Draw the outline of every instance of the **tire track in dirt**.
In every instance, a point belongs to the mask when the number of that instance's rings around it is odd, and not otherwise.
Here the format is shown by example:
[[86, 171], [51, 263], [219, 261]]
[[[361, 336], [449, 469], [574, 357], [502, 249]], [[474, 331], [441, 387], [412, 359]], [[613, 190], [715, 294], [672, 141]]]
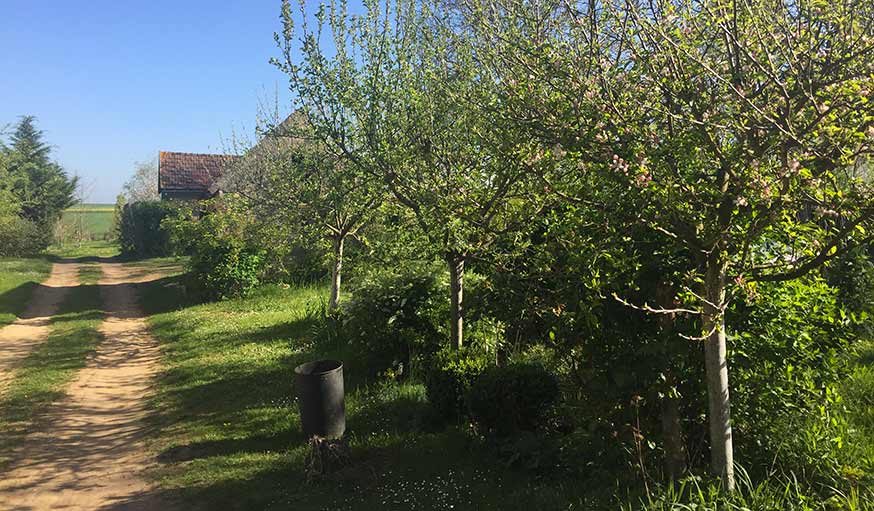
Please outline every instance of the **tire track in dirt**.
[[26, 309], [15, 322], [0, 329], [0, 392], [12, 378], [16, 366], [37, 346], [49, 337], [52, 316], [57, 313], [61, 304], [69, 293], [71, 288], [79, 284], [78, 275], [81, 264], [73, 262], [59, 262], [52, 265], [50, 277], [36, 288]]
[[148, 432], [143, 420], [147, 413], [146, 397], [150, 392], [159, 367], [160, 355], [158, 344], [149, 333], [145, 319], [139, 308], [133, 284], [159, 278], [161, 275], [145, 275], [120, 263], [102, 262], [103, 277], [98, 283], [107, 316], [101, 327], [103, 338], [96, 352], [66, 391], [67, 397], [51, 407], [44, 431], [32, 433], [18, 453], [17, 460], [0, 483], [0, 509], [30, 510], [167, 510], [173, 507], [170, 502], [158, 496], [142, 474], [152, 461], [142, 444]]

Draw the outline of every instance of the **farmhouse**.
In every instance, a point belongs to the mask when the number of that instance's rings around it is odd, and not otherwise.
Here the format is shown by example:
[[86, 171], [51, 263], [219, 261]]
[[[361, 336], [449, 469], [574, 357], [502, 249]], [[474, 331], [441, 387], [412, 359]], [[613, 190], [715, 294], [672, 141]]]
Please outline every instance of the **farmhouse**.
[[219, 180], [237, 160], [237, 156], [217, 154], [203, 154], [161, 151], [159, 155], [158, 174], [158, 191], [162, 200], [201, 200], [210, 198], [220, 192], [218, 185]]

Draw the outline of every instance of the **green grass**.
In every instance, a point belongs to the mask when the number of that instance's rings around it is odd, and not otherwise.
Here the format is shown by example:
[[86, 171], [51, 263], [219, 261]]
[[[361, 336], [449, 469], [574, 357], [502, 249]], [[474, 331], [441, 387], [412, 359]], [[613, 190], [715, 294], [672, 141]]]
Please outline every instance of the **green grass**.
[[67, 259], [74, 259], [91, 260], [99, 257], [104, 258], [114, 257], [120, 255], [120, 248], [115, 242], [109, 241], [86, 241], [79, 243], [72, 243], [61, 246], [55, 245], [49, 248], [47, 252], [50, 256]]
[[96, 204], [79, 204], [64, 211], [59, 223], [58, 232], [63, 233], [63, 237], [68, 240], [88, 239], [97, 240], [106, 238], [112, 233], [113, 225], [114, 205]]
[[0, 258], [0, 328], [13, 322], [23, 311], [35, 288], [48, 277], [51, 270], [51, 263], [45, 258], [36, 257], [32, 258]]
[[[355, 364], [341, 348], [312, 343], [313, 312], [328, 293], [321, 287], [283, 289], [277, 286], [262, 287], [252, 298], [185, 307], [178, 292], [178, 276], [148, 286], [143, 294], [147, 309], [156, 314], [151, 319], [152, 330], [163, 345], [165, 366], [154, 403], [156, 411], [155, 425], [160, 434], [152, 445], [161, 463], [155, 474], [165, 491], [200, 509], [256, 510], [271, 509], [454, 509], [588, 509], [573, 485], [551, 484], [507, 469], [460, 429], [431, 432], [424, 419], [428, 411], [421, 385], [365, 382]], [[353, 465], [319, 482], [306, 483], [304, 465], [307, 448], [300, 429], [293, 380], [293, 368], [301, 362], [337, 356], [345, 361], [347, 393], [347, 422]]]
[[82, 210], [87, 211], [91, 210], [108, 211], [113, 211], [115, 206], [114, 204], [90, 203], [84, 203], [75, 205], [68, 209], [68, 211], [78, 211]]
[[101, 338], [98, 328], [103, 319], [98, 286], [82, 285], [72, 290], [51, 322], [51, 332], [47, 340], [26, 357], [15, 371], [13, 379], [0, 394], [0, 467], [9, 461], [9, 449], [21, 441], [27, 432], [38, 426], [40, 417], [50, 404], [62, 398], [66, 384], [71, 381], [79, 370], [85, 366], [87, 356], [94, 351]]

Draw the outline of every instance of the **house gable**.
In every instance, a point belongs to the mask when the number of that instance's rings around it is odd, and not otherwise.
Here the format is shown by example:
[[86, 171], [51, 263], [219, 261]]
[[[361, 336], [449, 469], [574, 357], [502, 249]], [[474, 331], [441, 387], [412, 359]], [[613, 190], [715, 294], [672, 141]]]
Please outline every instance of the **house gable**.
[[217, 182], [234, 163], [238, 157], [230, 155], [188, 153], [161, 151], [159, 155], [158, 176], [158, 191], [163, 200], [199, 200], [209, 198], [217, 192], [215, 186]]

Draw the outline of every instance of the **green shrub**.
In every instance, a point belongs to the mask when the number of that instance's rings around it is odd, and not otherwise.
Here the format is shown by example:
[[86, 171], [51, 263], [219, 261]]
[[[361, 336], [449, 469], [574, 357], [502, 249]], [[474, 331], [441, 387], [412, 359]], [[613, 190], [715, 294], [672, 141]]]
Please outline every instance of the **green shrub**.
[[525, 431], [534, 431], [541, 425], [559, 397], [559, 388], [557, 378], [540, 364], [528, 363], [516, 363], [500, 367], [493, 367], [487, 370], [475, 381], [470, 389], [468, 400], [472, 418], [484, 431], [503, 436]]
[[223, 198], [200, 203], [198, 213], [171, 218], [164, 223], [162, 228], [172, 235], [173, 244], [191, 256], [188, 265], [190, 286], [194, 295], [206, 300], [217, 300], [246, 295], [261, 283], [267, 270], [265, 251], [261, 249], [251, 216], [239, 202], [231, 198]]
[[165, 219], [174, 216], [177, 210], [171, 203], [157, 201], [142, 201], [125, 205], [118, 220], [118, 239], [122, 254], [126, 256], [147, 257], [158, 257], [170, 255], [172, 251], [170, 234], [168, 229], [162, 226]]
[[437, 273], [418, 270], [406, 270], [396, 274], [379, 274], [364, 279], [353, 289], [352, 298], [344, 307], [345, 333], [349, 342], [376, 374], [402, 365], [407, 376], [416, 371], [413, 367], [437, 351], [446, 338], [445, 329], [447, 310], [445, 284], [437, 277]]
[[14, 257], [37, 254], [48, 246], [51, 234], [48, 228], [42, 227], [29, 220], [17, 217], [0, 218], [0, 256], [7, 257]]
[[455, 350], [444, 349], [436, 353], [431, 361], [426, 376], [426, 392], [433, 411], [443, 420], [452, 420], [467, 415], [468, 410], [467, 401], [467, 395], [474, 383], [487, 367], [487, 362], [485, 357], [469, 349]]
[[261, 283], [264, 258], [259, 252], [255, 252], [245, 247], [227, 240], [218, 243], [213, 242], [201, 247], [192, 256], [190, 263], [192, 275], [196, 282], [196, 288], [205, 299], [223, 299], [247, 295]]
[[752, 470], [780, 468], [810, 477], [833, 471], [841, 464], [843, 444], [841, 430], [842, 399], [838, 392], [839, 383], [849, 372], [847, 352], [854, 339], [853, 322], [838, 304], [838, 291], [816, 276], [803, 279], [775, 284], [759, 284], [749, 295], [737, 300], [729, 312], [728, 320], [736, 332], [731, 339], [729, 361], [732, 372], [732, 421], [736, 432], [738, 457], [745, 460]]

